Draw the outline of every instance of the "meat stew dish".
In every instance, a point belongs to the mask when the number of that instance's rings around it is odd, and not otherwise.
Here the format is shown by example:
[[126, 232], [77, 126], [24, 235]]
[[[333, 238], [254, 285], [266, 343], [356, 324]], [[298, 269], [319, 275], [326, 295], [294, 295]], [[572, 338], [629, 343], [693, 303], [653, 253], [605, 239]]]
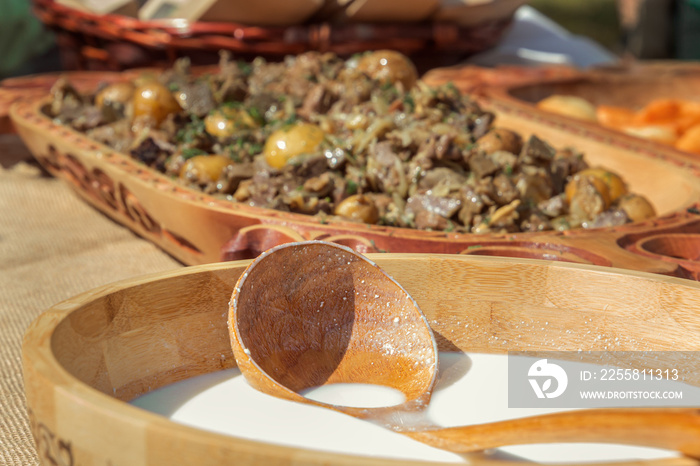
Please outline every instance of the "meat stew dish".
[[334, 55], [311, 52], [271, 63], [259, 58], [250, 63], [237, 61], [223, 53], [218, 69], [204, 74], [194, 73], [185, 58], [163, 73], [145, 73], [137, 79], [103, 85], [91, 93], [80, 93], [66, 80], [59, 80], [52, 90], [52, 100], [45, 110], [50, 117], [186, 185], [222, 199], [277, 210], [382, 225], [426, 230], [474, 233], [563, 230], [614, 226], [656, 216], [653, 206], [642, 196], [629, 192], [622, 176], [600, 167], [588, 167], [584, 155], [569, 147], [555, 148], [535, 135], [524, 138], [514, 130], [498, 127], [496, 115], [482, 109], [476, 101], [450, 84], [431, 87], [420, 80], [412, 63], [398, 52], [382, 50], [342, 59]]

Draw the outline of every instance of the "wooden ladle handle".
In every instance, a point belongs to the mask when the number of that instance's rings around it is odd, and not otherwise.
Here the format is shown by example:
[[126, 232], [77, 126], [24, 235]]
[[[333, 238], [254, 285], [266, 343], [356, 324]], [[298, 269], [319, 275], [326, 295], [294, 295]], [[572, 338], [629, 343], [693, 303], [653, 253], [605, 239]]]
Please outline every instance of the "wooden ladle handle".
[[700, 459], [700, 409], [686, 409], [633, 408], [627, 409], [598, 409], [570, 411], [477, 425], [464, 426], [403, 433], [407, 436], [436, 447], [459, 453], [465, 453], [510, 445], [548, 443], [591, 442], [625, 444], [674, 450], [692, 458]]

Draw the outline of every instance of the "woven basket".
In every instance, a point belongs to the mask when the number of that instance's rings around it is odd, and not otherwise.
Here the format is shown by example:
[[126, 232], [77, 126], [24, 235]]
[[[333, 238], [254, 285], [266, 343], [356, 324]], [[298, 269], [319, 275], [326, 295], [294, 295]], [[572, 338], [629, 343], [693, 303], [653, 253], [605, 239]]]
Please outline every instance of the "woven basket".
[[197, 22], [178, 27], [162, 21], [141, 21], [134, 18], [113, 14], [101, 15], [88, 13], [70, 8], [50, 0], [34, 0], [34, 8], [37, 16], [46, 26], [55, 31], [65, 70], [118, 70], [148, 66], [167, 66], [180, 57], [189, 56], [194, 64], [209, 64], [217, 62], [219, 50], [231, 50], [236, 58], [245, 59], [260, 56], [275, 60], [287, 55], [310, 51], [333, 52], [342, 56], [383, 48], [398, 50], [412, 57], [419, 68], [425, 69], [452, 64], [465, 57], [492, 47], [497, 43], [513, 17], [501, 18], [470, 27], [461, 27], [457, 24], [441, 22], [390, 24], [348, 23], [342, 24], [320, 23], [281, 27], [265, 27], [228, 23]]

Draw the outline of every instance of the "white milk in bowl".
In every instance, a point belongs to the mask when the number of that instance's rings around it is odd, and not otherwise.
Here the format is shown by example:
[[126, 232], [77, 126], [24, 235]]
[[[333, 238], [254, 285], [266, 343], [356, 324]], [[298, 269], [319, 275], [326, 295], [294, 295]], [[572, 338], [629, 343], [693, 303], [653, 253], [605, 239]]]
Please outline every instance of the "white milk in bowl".
[[[231, 369], [193, 378], [156, 390], [133, 401], [133, 405], [167, 417], [174, 421], [205, 430], [253, 440], [314, 450], [388, 458], [458, 463], [468, 462], [463, 456], [426, 445], [373, 423], [355, 418], [329, 409], [280, 399], [259, 392], [248, 385], [238, 369]], [[508, 408], [507, 377], [508, 355], [440, 353], [439, 378], [427, 411], [414, 421], [418, 425], [422, 422], [434, 423], [445, 427], [478, 424], [561, 411], [562, 409]], [[657, 449], [619, 445], [566, 443], [561, 444], [509, 446], [495, 450], [492, 454], [497, 457], [516, 457], [536, 462], [582, 462], [656, 459], [680, 456], [675, 452]], [[391, 388], [359, 384], [340, 384], [310, 390], [305, 396], [327, 403], [350, 406], [376, 407], [397, 405], [403, 401], [403, 394]]]

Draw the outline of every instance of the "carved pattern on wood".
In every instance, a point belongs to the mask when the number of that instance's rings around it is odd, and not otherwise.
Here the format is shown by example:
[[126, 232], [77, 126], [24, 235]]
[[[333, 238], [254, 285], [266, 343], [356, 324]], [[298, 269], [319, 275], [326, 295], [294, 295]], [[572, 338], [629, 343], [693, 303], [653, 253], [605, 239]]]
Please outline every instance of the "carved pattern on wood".
[[52, 429], [37, 419], [31, 408], [28, 408], [28, 416], [32, 435], [34, 439], [37, 452], [42, 464], [54, 466], [74, 466], [75, 463], [72, 448], [72, 443], [68, 440], [61, 438], [54, 433]]
[[[136, 227], [142, 234], [156, 238], [164, 238], [164, 231], [143, 206], [137, 197], [123, 183], [115, 183], [111, 177], [99, 168], [89, 169], [75, 155], [60, 153], [55, 146], [50, 145], [46, 156], [35, 154], [36, 159], [45, 166], [48, 171], [70, 183], [78, 192], [87, 197], [101, 209], [106, 211], [131, 227]], [[166, 237], [175, 242], [180, 242], [184, 246], [196, 251], [196, 247], [176, 234], [170, 232]]]

